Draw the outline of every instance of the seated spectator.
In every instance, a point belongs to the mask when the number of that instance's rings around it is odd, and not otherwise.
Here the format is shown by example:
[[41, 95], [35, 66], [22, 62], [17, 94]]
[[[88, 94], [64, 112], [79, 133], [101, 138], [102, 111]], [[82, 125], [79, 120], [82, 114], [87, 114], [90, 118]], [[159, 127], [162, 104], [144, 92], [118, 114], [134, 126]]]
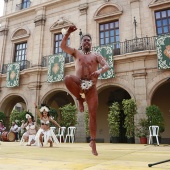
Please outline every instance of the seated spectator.
[[16, 139], [15, 137], [16, 141], [20, 140], [17, 138], [19, 138], [18, 135], [18, 133], [20, 129], [16, 123], [16, 121], [15, 123], [13, 120], [12, 125], [10, 129], [10, 132], [16, 133], [15, 134]]

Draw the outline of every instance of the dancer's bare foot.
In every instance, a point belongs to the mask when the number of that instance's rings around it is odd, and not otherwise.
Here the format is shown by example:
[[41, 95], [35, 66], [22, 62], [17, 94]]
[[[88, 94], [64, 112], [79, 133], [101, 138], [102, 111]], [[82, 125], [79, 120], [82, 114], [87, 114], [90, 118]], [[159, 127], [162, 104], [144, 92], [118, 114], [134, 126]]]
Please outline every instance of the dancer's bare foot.
[[96, 144], [95, 139], [91, 139], [89, 146], [92, 148], [92, 154], [96, 156], [98, 156], [98, 154], [96, 148]]
[[51, 140], [50, 144], [50, 147], [53, 147], [53, 142]]
[[31, 144], [26, 144], [26, 146], [31, 146]]

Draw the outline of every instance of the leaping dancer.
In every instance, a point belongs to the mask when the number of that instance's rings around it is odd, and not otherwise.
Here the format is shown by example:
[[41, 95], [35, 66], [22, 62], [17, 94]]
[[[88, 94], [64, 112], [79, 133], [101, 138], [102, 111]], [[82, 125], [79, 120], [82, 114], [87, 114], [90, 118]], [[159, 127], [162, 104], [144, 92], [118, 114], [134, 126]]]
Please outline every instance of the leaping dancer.
[[[92, 154], [96, 156], [98, 155], [96, 148], [96, 114], [98, 103], [98, 95], [96, 85], [98, 78], [100, 74], [106, 72], [109, 68], [109, 66], [105, 59], [99, 53], [95, 53], [91, 51], [92, 42], [92, 38], [89, 34], [83, 35], [81, 39], [81, 50], [78, 50], [74, 48], [67, 46], [67, 42], [69, 35], [73, 32], [77, 30], [76, 26], [72, 25], [68, 29], [65, 35], [62, 40], [61, 45], [62, 50], [74, 57], [75, 67], [75, 76], [73, 75], [69, 75], [65, 76], [64, 81], [67, 88], [77, 99], [79, 104], [79, 108], [80, 112], [84, 112], [84, 107], [83, 102], [86, 101], [87, 103], [89, 114], [89, 124], [90, 134], [91, 138], [90, 145], [92, 149]], [[100, 64], [102, 68], [98, 70], [98, 68], [99, 63]]]

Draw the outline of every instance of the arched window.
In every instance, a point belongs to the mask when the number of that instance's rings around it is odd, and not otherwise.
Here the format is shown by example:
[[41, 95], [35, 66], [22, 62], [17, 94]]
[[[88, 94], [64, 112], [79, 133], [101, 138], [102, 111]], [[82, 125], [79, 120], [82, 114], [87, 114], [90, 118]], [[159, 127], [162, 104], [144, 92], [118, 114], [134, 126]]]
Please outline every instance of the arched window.
[[[63, 18], [61, 18], [55, 22], [51, 27], [50, 30], [52, 32], [52, 36], [54, 37], [53, 45], [54, 43], [53, 48], [53, 54], [63, 53], [63, 51], [60, 47], [61, 42], [64, 35], [63, 35], [61, 31], [63, 28], [66, 29], [71, 25], [73, 24], [67, 20]], [[65, 53], [64, 52], [65, 56], [65, 63], [73, 62], [73, 56], [72, 58], [69, 54]], [[70, 43], [70, 38], [68, 38], [67, 44], [69, 47]]]
[[20, 70], [22, 70], [29, 67], [31, 62], [27, 61], [27, 42], [28, 38], [30, 35], [30, 31], [26, 28], [17, 28], [19, 29], [15, 30], [11, 38], [11, 39], [13, 42], [14, 49], [13, 62], [20, 62]]
[[115, 4], [108, 3], [110, 4], [106, 4], [97, 9], [96, 13], [95, 11], [94, 19], [98, 25], [98, 30], [99, 44], [100, 46], [109, 44], [113, 44], [114, 45], [114, 49], [118, 49], [119, 52], [119, 43], [120, 39], [119, 26], [119, 20], [120, 16], [122, 13], [122, 9], [119, 5]]

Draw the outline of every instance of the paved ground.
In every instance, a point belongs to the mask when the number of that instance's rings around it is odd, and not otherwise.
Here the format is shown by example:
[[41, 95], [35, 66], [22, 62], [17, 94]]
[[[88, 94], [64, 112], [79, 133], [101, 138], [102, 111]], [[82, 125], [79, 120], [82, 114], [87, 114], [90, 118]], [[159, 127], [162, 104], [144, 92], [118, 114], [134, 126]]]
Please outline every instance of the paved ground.
[[0, 170], [146, 170], [150, 169], [161, 170], [170, 170], [170, 162], [164, 163], [150, 167], [148, 167], [148, 164], [166, 160], [170, 158], [170, 145], [164, 145], [156, 146], [152, 145], [132, 144], [119, 144], [101, 143], [97, 143], [97, 147], [99, 154], [97, 157], [92, 155], [90, 148], [87, 143], [62, 143], [58, 146], [56, 145], [52, 148], [47, 147], [41, 148], [34, 146], [20, 146], [19, 142], [1, 142], [0, 147]]

